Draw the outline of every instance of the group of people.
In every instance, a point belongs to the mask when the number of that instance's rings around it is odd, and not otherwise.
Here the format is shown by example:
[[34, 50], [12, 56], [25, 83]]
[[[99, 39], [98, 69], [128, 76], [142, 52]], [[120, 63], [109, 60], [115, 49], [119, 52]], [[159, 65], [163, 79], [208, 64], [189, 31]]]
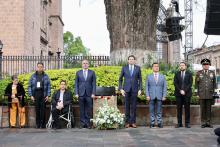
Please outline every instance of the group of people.
[[[135, 64], [136, 59], [134, 55], [130, 55], [128, 58], [128, 65], [123, 66], [119, 77], [119, 89], [125, 100], [125, 128], [130, 128], [128, 127], [136, 128], [136, 110], [137, 96], [142, 94], [142, 81], [141, 68]], [[80, 128], [86, 128], [90, 129], [92, 126], [90, 119], [91, 119], [93, 98], [95, 97], [96, 89], [96, 75], [94, 71], [89, 69], [89, 61], [85, 59], [82, 62], [82, 69], [76, 72], [75, 81], [75, 95], [78, 99], [80, 108]], [[159, 128], [163, 128], [162, 109], [162, 101], [166, 100], [167, 88], [167, 83], [164, 75], [159, 72], [159, 63], [152, 63], [152, 73], [146, 77], [146, 90], [145, 88], [146, 98], [149, 102], [150, 121], [149, 125], [151, 129], [157, 125]], [[216, 82], [215, 73], [208, 69], [211, 63], [209, 59], [203, 59], [201, 62], [203, 70], [197, 72], [195, 80], [195, 88], [196, 96], [200, 99], [201, 113], [201, 127], [212, 127], [211, 120], [211, 107], [213, 100], [212, 96], [216, 87]], [[28, 94], [35, 104], [36, 114], [36, 128], [45, 128], [45, 111], [46, 103], [51, 94], [51, 86], [49, 76], [44, 71], [44, 67], [43, 63], [38, 63], [36, 72], [30, 78], [28, 86]], [[187, 70], [187, 66], [185, 62], [181, 62], [179, 65], [179, 71], [175, 74], [173, 82], [175, 87], [175, 92], [177, 107], [177, 127], [183, 127], [182, 118], [182, 108], [185, 107], [185, 127], [190, 129], [190, 103], [192, 95], [192, 86], [193, 80], [192, 73]], [[11, 127], [15, 127], [16, 123], [16, 111], [18, 108], [20, 121], [19, 123], [21, 127], [25, 127], [25, 117], [24, 100], [25, 92], [22, 84], [18, 83], [18, 78], [13, 75], [12, 80], [13, 82], [8, 85], [4, 94], [8, 96], [10, 111], [10, 123]], [[72, 94], [66, 87], [68, 81], [62, 80], [60, 82], [60, 89], [55, 92], [52, 97], [52, 115], [54, 122], [54, 128], [60, 128], [59, 117], [59, 113], [64, 113], [68, 111], [68, 107], [72, 100]]]
[[[131, 55], [128, 58], [128, 65], [123, 67], [119, 78], [119, 88], [122, 94], [125, 98], [125, 109], [126, 121], [125, 128], [131, 127], [136, 128], [136, 108], [137, 96], [142, 94], [142, 80], [141, 71], [139, 66], [135, 65], [135, 56]], [[201, 62], [203, 69], [196, 73], [195, 84], [195, 93], [197, 97], [200, 101], [201, 115], [201, 128], [209, 127], [212, 128], [211, 117], [211, 106], [213, 103], [213, 95], [215, 91], [216, 87], [216, 79], [214, 71], [208, 70], [211, 63], [209, 59], [203, 59]], [[149, 126], [152, 128], [156, 126], [155, 119], [158, 127], [161, 128], [163, 127], [162, 112], [162, 101], [166, 100], [167, 89], [167, 85], [165, 77], [163, 74], [159, 73], [159, 63], [152, 63], [152, 70], [154, 72], [146, 77], [146, 98], [149, 102], [150, 122]], [[179, 71], [175, 73], [173, 83], [175, 87], [175, 93], [177, 108], [177, 128], [183, 127], [182, 116], [183, 105], [184, 106], [185, 112], [185, 127], [190, 129], [190, 105], [192, 94], [192, 86], [193, 80], [192, 73], [187, 69], [187, 65], [184, 61], [179, 64]], [[122, 86], [123, 81], [124, 81], [124, 85]]]

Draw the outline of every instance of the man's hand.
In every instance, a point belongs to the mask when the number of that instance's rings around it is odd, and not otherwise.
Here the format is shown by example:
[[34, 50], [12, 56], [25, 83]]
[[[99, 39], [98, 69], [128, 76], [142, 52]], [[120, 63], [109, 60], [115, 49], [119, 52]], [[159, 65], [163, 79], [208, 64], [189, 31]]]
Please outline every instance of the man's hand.
[[164, 97], [163, 96], [162, 101], [165, 101], [167, 99]]
[[95, 98], [95, 95], [93, 94], [90, 96], [93, 98]]
[[15, 95], [11, 95], [11, 98], [16, 98]]
[[138, 91], [138, 96], [141, 96], [141, 90]]
[[35, 99], [32, 95], [31, 97], [31, 100], [34, 101], [35, 101]]
[[120, 91], [123, 97], [124, 95], [125, 97], [125, 92], [122, 88]]
[[181, 95], [185, 95], [185, 91], [184, 90], [180, 90]]
[[48, 96], [44, 98], [46, 99], [44, 99], [46, 103], [48, 101], [48, 97]]
[[74, 96], [77, 98], [80, 96], [78, 94]]
[[65, 106], [63, 106], [63, 102], [58, 102], [56, 107], [59, 111], [60, 110]]
[[147, 101], [150, 101], [150, 97], [148, 96], [146, 97]]

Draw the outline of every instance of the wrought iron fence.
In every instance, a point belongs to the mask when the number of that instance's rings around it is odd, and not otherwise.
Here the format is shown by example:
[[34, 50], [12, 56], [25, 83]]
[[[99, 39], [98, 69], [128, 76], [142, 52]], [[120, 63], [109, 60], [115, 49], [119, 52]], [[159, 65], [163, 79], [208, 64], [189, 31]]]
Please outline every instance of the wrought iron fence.
[[108, 56], [2, 56], [0, 60], [0, 75], [1, 77], [10, 76], [16, 74], [20, 74], [32, 72], [36, 70], [36, 66], [38, 62], [42, 62], [43, 63], [46, 70], [55, 69], [72, 68], [77, 67], [81, 67], [81, 62], [83, 59], [87, 59], [90, 63], [90, 67], [93, 67], [103, 65], [110, 65], [110, 57]]

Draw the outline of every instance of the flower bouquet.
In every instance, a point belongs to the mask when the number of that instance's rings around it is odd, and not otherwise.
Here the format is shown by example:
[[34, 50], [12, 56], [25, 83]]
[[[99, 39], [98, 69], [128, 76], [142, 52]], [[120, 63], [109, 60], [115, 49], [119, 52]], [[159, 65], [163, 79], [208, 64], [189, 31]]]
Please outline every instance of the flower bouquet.
[[116, 106], [114, 107], [109, 106], [107, 102], [107, 98], [105, 98], [103, 106], [98, 108], [94, 118], [90, 120], [94, 123], [94, 126], [98, 129], [113, 129], [122, 128], [124, 125], [124, 114], [121, 114], [117, 107]]

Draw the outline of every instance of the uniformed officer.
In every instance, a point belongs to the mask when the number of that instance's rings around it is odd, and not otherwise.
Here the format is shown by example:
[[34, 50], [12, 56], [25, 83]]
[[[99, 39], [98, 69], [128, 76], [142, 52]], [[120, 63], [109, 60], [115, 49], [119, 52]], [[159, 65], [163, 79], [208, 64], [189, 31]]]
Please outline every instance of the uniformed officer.
[[213, 102], [213, 95], [215, 91], [216, 85], [216, 81], [215, 72], [208, 69], [211, 64], [210, 60], [205, 58], [201, 60], [201, 65], [202, 63], [203, 70], [198, 71], [196, 75], [195, 82], [195, 91], [198, 98], [199, 96], [200, 101], [200, 105], [201, 123], [201, 128], [209, 127], [211, 128], [213, 127], [211, 123], [211, 106]]

